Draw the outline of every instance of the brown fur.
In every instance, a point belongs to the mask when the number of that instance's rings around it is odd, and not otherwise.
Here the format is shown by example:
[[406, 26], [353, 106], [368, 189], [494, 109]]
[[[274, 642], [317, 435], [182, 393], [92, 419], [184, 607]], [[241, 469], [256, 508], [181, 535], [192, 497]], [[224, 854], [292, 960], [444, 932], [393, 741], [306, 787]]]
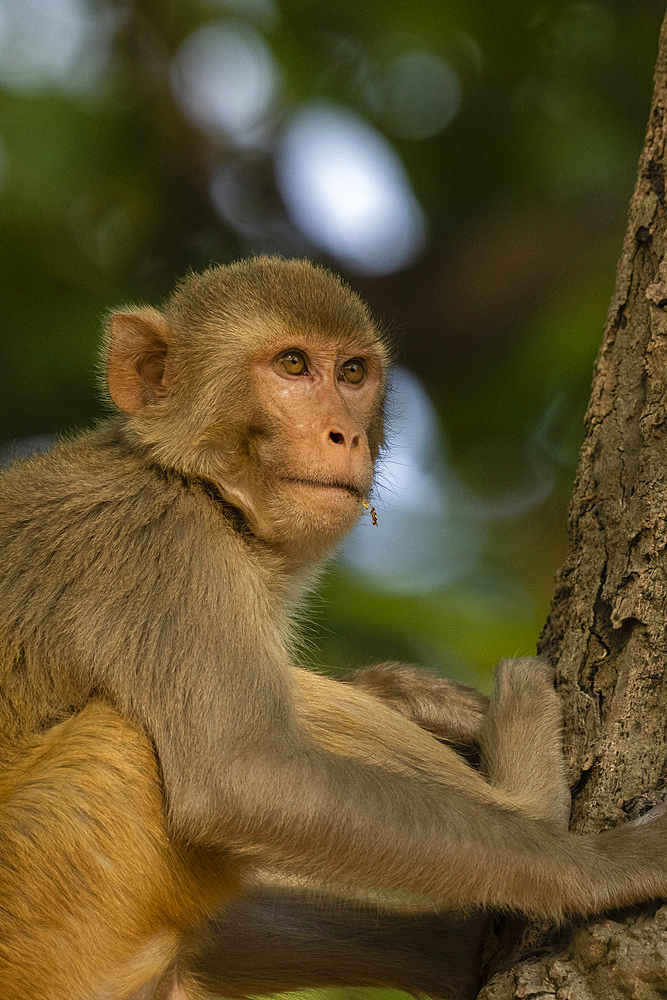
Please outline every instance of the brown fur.
[[[224, 915], [205, 930], [203, 921], [245, 888], [258, 868], [344, 888], [406, 893], [443, 908], [508, 907], [557, 919], [667, 892], [667, 820], [578, 839], [562, 830], [567, 801], [559, 743], [560, 712], [547, 667], [531, 660], [503, 664], [489, 713], [482, 698], [411, 668], [386, 664], [343, 685], [307, 672], [295, 662], [291, 613], [316, 569], [360, 515], [380, 446], [388, 351], [363, 303], [332, 274], [304, 262], [263, 258], [187, 277], [162, 310], [128, 309], [110, 319], [108, 377], [110, 394], [123, 412], [102, 427], [10, 468], [0, 486], [0, 521], [4, 571], [0, 596], [0, 994], [21, 1000], [194, 999], [201, 981], [231, 995], [326, 981], [331, 965], [317, 977], [318, 935], [287, 975], [258, 958], [258, 975], [230, 967]], [[480, 920], [447, 922], [451, 967], [442, 989], [460, 997], [472, 990]], [[349, 980], [388, 984], [362, 918], [350, 931]], [[285, 351], [302, 351], [309, 362], [304, 376], [287, 374], [279, 359]], [[457, 746], [478, 746], [485, 777], [434, 735]], [[341, 364], [361, 358], [367, 375], [358, 386], [343, 379]], [[343, 931], [332, 916], [332, 948]], [[359, 980], [363, 957], [376, 964]]]
[[477, 995], [480, 967], [481, 937], [488, 918], [483, 914], [437, 913], [430, 909], [394, 905], [390, 913], [373, 904], [305, 891], [289, 891], [261, 886], [230, 904], [210, 925], [210, 937], [197, 960], [197, 970], [204, 985], [214, 994], [235, 999], [307, 988], [363, 986], [404, 990], [412, 994], [456, 1000]]

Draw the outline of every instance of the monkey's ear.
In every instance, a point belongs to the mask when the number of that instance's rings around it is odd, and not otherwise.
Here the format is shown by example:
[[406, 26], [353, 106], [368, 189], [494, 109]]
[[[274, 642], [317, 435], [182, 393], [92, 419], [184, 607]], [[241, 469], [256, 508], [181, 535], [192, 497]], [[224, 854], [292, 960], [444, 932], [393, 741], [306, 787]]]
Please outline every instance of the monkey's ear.
[[109, 345], [107, 365], [107, 377], [109, 392], [112, 399], [120, 409], [132, 416], [168, 395], [171, 389], [172, 376], [168, 363], [168, 345], [171, 340], [171, 331], [164, 317], [155, 309], [143, 308], [132, 312], [122, 312], [111, 315], [109, 322]]

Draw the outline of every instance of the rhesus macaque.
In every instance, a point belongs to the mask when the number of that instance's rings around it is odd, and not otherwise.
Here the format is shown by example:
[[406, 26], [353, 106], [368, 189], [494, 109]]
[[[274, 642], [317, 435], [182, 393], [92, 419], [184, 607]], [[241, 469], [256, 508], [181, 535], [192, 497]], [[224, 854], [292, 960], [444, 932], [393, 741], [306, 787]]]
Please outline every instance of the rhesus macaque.
[[[0, 996], [20, 1000], [194, 1000], [207, 987], [232, 997], [327, 981], [401, 985], [461, 998], [474, 989], [481, 911], [498, 906], [557, 920], [667, 893], [667, 816], [593, 836], [574, 836], [562, 827], [569, 800], [561, 763], [558, 705], [547, 666], [535, 659], [501, 664], [490, 709], [481, 697], [412, 669], [386, 664], [341, 683], [307, 672], [295, 659], [292, 617], [317, 569], [358, 519], [371, 488], [374, 462], [382, 445], [388, 350], [364, 303], [335, 276], [306, 262], [260, 258], [186, 277], [161, 311], [141, 306], [110, 317], [106, 377], [117, 414], [107, 424], [9, 468], [0, 486], [0, 528], [3, 550], [0, 604]], [[407, 893], [426, 907], [468, 912], [436, 925], [425, 919], [422, 939], [406, 908], [395, 907], [374, 937], [363, 909], [310, 901], [301, 893], [252, 887], [262, 870], [287, 885], [294, 877], [345, 892]], [[481, 774], [448, 744], [479, 748]], [[273, 913], [278, 926], [273, 937], [266, 930]]]

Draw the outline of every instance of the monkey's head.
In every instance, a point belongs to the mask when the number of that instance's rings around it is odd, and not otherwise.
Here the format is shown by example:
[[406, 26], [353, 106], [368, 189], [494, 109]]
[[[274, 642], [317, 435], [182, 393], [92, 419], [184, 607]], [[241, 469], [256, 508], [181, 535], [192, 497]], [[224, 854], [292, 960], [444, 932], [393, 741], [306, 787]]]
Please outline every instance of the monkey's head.
[[298, 563], [308, 563], [322, 554], [353, 527], [371, 487], [374, 463], [383, 440], [383, 414], [387, 377], [388, 349], [363, 301], [334, 274], [306, 261], [259, 257], [183, 278], [162, 311], [133, 307], [110, 316], [107, 370], [110, 397], [125, 415], [131, 438], [162, 466], [213, 484], [223, 497], [241, 512], [253, 533]]

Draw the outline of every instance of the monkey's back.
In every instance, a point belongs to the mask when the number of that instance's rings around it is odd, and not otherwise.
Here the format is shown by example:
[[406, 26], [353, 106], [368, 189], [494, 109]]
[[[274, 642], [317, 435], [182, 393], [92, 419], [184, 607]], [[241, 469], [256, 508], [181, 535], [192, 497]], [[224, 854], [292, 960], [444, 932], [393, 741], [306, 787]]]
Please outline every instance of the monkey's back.
[[[159, 523], [174, 500], [174, 491], [128, 451], [118, 427], [113, 423], [15, 463], [0, 475], [0, 733], [0, 745], [16, 747], [22, 738], [79, 710], [95, 691], [95, 677], [102, 665], [95, 662], [100, 650], [94, 636], [103, 628], [112, 635], [115, 625], [111, 603], [128, 597], [133, 587], [129, 577], [132, 540]], [[112, 592], [104, 569], [112, 567], [116, 576]], [[123, 580], [123, 565], [129, 570]]]

